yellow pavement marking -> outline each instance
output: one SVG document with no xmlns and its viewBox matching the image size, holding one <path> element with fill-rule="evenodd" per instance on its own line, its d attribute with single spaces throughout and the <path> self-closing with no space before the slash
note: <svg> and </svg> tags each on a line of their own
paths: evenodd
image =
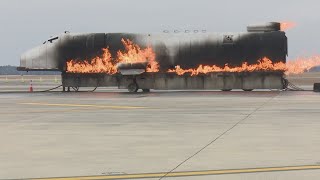
<svg viewBox="0 0 320 180">
<path fill-rule="evenodd" d="M 17 104 L 26 105 L 32 105 L 49 106 L 53 106 L 70 107 L 78 107 L 95 108 L 102 108 L 119 109 L 143 109 L 147 107 L 139 106 L 124 106 L 108 105 L 102 105 L 86 104 L 64 104 L 48 103 L 19 103 Z"/>
<path fill-rule="evenodd" d="M 306 170 L 311 170 L 320 169 L 320 165 L 305 165 L 303 166 L 295 166 L 273 167 L 258 168 L 238 169 L 234 169 L 218 170 L 196 171 L 195 171 L 173 172 L 168 174 L 166 177 L 181 177 L 192 176 L 213 175 L 231 174 L 246 173 L 256 173 L 263 172 L 284 171 Z M 159 178 L 165 175 L 167 173 L 144 173 L 142 174 L 132 174 L 110 175 L 93 176 L 71 177 L 49 178 L 39 178 L 33 180 L 106 180 L 127 179 L 148 178 Z"/>
</svg>

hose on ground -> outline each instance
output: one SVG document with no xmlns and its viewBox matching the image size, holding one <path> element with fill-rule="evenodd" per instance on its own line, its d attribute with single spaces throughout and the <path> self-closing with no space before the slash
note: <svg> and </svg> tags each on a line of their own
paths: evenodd
<svg viewBox="0 0 320 180">
<path fill-rule="evenodd" d="M 284 90 L 287 91 L 309 91 L 302 88 L 299 87 L 288 80 L 284 78 L 283 77 L 283 82 Z"/>
<path fill-rule="evenodd" d="M 53 88 L 41 91 L 37 91 L 40 92 L 48 92 L 56 89 L 62 86 L 62 84 L 58 86 Z"/>
</svg>

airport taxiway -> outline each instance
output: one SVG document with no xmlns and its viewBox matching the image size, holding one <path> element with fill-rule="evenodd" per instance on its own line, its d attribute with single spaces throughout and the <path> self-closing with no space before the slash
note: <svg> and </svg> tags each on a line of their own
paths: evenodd
<svg viewBox="0 0 320 180">
<path fill-rule="evenodd" d="M 0 93 L 0 139 L 2 143 L 0 150 L 0 179 L 17 178 L 30 178 L 108 175 L 120 175 L 154 173 L 161 173 L 169 171 L 188 158 L 192 157 L 173 171 L 183 173 L 182 177 L 168 178 L 169 179 L 315 179 L 320 176 L 320 106 L 320 94 L 310 91 L 295 92 L 265 91 L 244 92 L 240 91 L 223 92 L 217 91 L 200 91 L 196 92 L 188 91 L 163 91 L 131 94 L 123 91 L 109 89 L 104 92 L 78 92 L 64 93 L 60 92 L 26 93 Z M 268 171 L 246 173 L 242 172 L 229 174 L 232 169 L 248 171 L 248 169 L 275 168 Z M 222 170 L 226 172 L 219 175 L 210 173 L 215 170 Z M 299 167 L 292 172 L 284 169 L 289 166 Z M 306 165 L 319 167 L 311 170 L 305 169 Z M 209 175 L 203 176 L 198 175 L 203 171 L 210 172 Z M 193 176 L 185 175 L 188 171 L 196 172 Z"/>
</svg>

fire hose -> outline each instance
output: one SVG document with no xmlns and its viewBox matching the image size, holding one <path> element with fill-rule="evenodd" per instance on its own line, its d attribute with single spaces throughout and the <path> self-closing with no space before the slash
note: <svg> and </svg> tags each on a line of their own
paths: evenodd
<svg viewBox="0 0 320 180">
<path fill-rule="evenodd" d="M 285 91 L 309 91 L 307 90 L 306 90 L 302 88 L 299 87 L 291 82 L 287 79 L 283 78 L 283 86 Z M 53 88 L 41 91 L 37 91 L 40 92 L 48 92 L 56 89 L 62 86 L 62 84 L 58 86 Z M 79 87 L 72 87 L 74 90 L 78 92 L 79 91 Z M 90 91 L 85 91 L 88 92 L 93 92 L 99 87 L 95 87 L 94 89 Z"/>
<path fill-rule="evenodd" d="M 37 91 L 40 92 L 48 92 L 56 89 L 62 86 L 62 84 L 58 86 L 53 88 L 41 91 Z"/>
<path fill-rule="evenodd" d="M 39 91 L 36 92 L 48 92 L 59 88 L 63 85 L 62 84 L 60 85 L 50 89 Z M 77 93 L 79 91 L 79 87 L 72 87 Z M 99 87 L 95 87 L 93 90 L 87 91 L 85 92 L 93 92 Z"/>
<path fill-rule="evenodd" d="M 283 79 L 283 83 L 285 92 L 286 91 L 308 91 L 310 90 L 306 90 L 304 89 L 299 87 L 288 80 L 284 78 Z"/>
</svg>

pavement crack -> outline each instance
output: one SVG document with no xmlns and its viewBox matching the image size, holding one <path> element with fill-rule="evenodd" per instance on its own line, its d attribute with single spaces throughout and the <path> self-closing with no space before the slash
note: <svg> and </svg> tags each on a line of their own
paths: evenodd
<svg viewBox="0 0 320 180">
<path fill-rule="evenodd" d="M 233 129 L 238 125 L 247 119 L 253 114 L 263 107 L 268 103 L 271 101 L 280 94 L 280 92 L 273 96 L 256 108 L 250 113 L 243 118 L 241 119 L 232 126 L 230 127 L 218 136 L 212 140 L 207 144 L 190 156 L 184 160 L 172 169 L 166 173 L 161 177 L 158 179 L 160 180 L 164 178 L 174 171 L 179 167 L 189 160 L 193 158 L 195 156 L 201 152 L 209 146 L 211 145 L 223 136 L 229 132 Z"/>
</svg>

